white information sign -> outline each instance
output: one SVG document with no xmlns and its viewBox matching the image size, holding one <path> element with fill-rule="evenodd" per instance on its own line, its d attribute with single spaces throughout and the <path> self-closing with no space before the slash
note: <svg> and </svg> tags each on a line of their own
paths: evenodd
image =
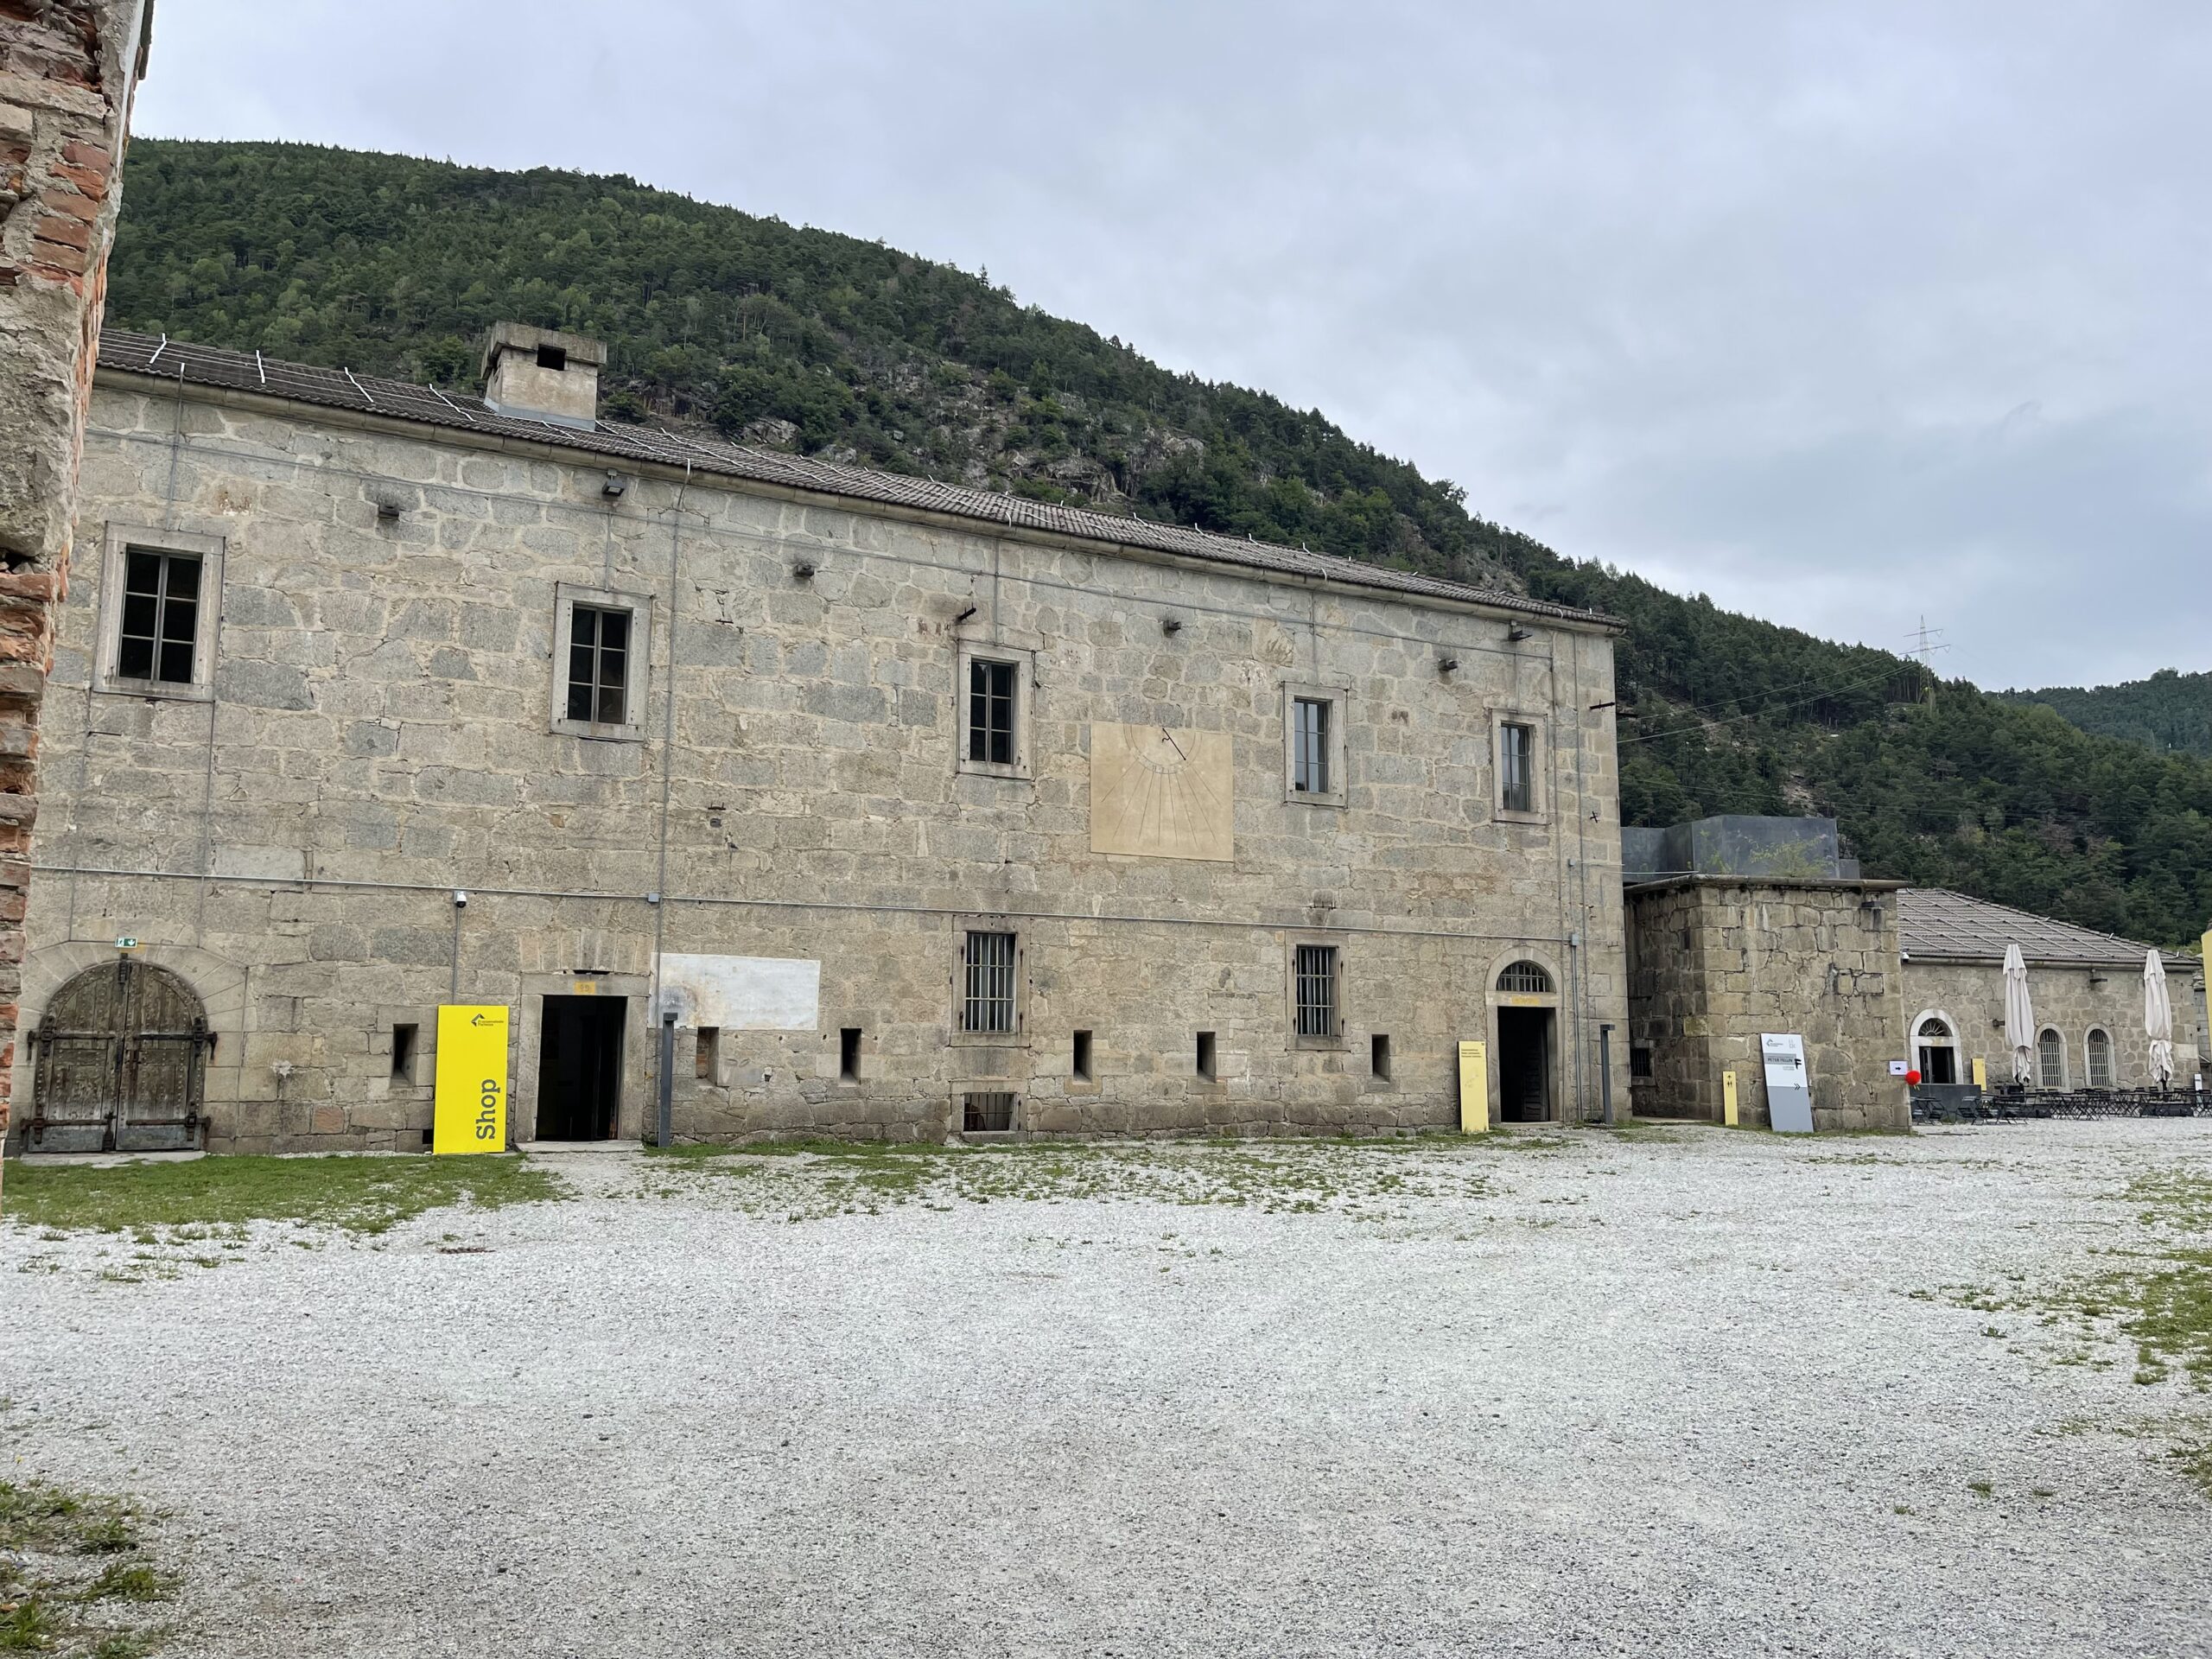
<svg viewBox="0 0 2212 1659">
<path fill-rule="evenodd" d="M 1907 1060 L 1891 1060 L 1887 1064 L 1890 1076 L 1903 1078 L 1910 1069 Z"/>
<path fill-rule="evenodd" d="M 1770 1128 L 1778 1133 L 1812 1134 L 1814 1128 L 1808 1074 L 1805 1061 L 1802 1035 L 1763 1033 L 1761 1041 Z"/>
</svg>

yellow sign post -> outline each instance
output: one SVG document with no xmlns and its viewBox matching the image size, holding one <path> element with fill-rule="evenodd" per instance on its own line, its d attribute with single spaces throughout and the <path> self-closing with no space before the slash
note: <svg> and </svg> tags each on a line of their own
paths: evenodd
<svg viewBox="0 0 2212 1659">
<path fill-rule="evenodd" d="M 1974 1056 L 1971 1063 L 1971 1076 L 1973 1085 L 1978 1089 L 1986 1089 L 1987 1085 L 1986 1059 L 1980 1056 Z"/>
<path fill-rule="evenodd" d="M 438 1011 L 435 1091 L 433 1152 L 437 1154 L 503 1152 L 505 1148 L 510 1009 L 501 1005 L 442 1005 Z"/>
<path fill-rule="evenodd" d="M 1724 1071 L 1721 1075 L 1724 1126 L 1738 1127 L 1739 1123 L 1738 1086 L 1738 1074 L 1733 1069 Z"/>
<path fill-rule="evenodd" d="M 1464 1134 L 1485 1134 L 1491 1129 L 1487 1084 L 1486 1043 L 1483 1041 L 1461 1041 L 1458 1046 L 1461 1127 Z"/>
</svg>

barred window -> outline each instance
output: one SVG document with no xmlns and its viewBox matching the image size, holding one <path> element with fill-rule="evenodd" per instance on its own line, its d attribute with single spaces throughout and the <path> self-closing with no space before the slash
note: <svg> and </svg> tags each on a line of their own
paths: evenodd
<svg viewBox="0 0 2212 1659">
<path fill-rule="evenodd" d="M 1497 982 L 1498 991 L 1510 994 L 1549 994 L 1554 989 L 1550 975 L 1541 965 L 1525 960 L 1511 963 L 1501 972 Z"/>
<path fill-rule="evenodd" d="M 995 1090 L 988 1094 L 960 1096 L 960 1128 L 963 1134 L 969 1135 L 1001 1133 L 1014 1127 L 1014 1095 Z"/>
<path fill-rule="evenodd" d="M 2054 1028 L 2046 1028 L 2039 1034 L 2037 1041 L 2037 1068 L 2041 1086 L 2049 1089 L 2063 1089 L 2066 1084 L 2064 1049 L 2062 1035 Z"/>
<path fill-rule="evenodd" d="M 1015 1030 L 1015 963 L 1016 936 L 1011 933 L 970 931 L 966 934 L 963 960 L 965 981 L 963 1007 L 963 1030 L 969 1033 L 1011 1033 Z"/>
<path fill-rule="evenodd" d="M 2094 1089 L 2107 1089 L 2113 1086 L 2113 1065 L 2111 1039 L 2107 1033 L 2099 1028 L 2088 1032 L 2086 1044 L 2088 1086 Z"/>
<path fill-rule="evenodd" d="M 193 683 L 199 623 L 202 564 L 200 556 L 133 547 L 126 550 L 115 672 L 118 677 L 175 684 Z"/>
<path fill-rule="evenodd" d="M 569 720 L 598 725 L 620 726 L 626 722 L 632 617 L 630 612 L 579 604 L 575 607 L 570 632 L 567 712 Z"/>
<path fill-rule="evenodd" d="M 1329 738 L 1331 704 L 1324 699 L 1300 697 L 1294 699 L 1292 730 L 1293 744 L 1293 788 L 1298 793 L 1327 794 L 1330 791 Z"/>
<path fill-rule="evenodd" d="M 1630 1052 L 1630 1074 L 1631 1080 L 1649 1080 L 1655 1077 L 1653 1048 L 1648 1045 L 1632 1045 Z"/>
<path fill-rule="evenodd" d="M 1535 730 L 1530 725 L 1509 721 L 1499 727 L 1499 747 L 1500 804 L 1503 810 L 1524 813 L 1535 811 Z"/>
<path fill-rule="evenodd" d="M 969 663 L 968 755 L 970 761 L 1011 766 L 1016 762 L 1015 728 L 1017 697 L 1017 677 L 1015 664 L 976 658 Z"/>
<path fill-rule="evenodd" d="M 1334 1038 L 1338 1033 L 1338 947 L 1325 945 L 1300 944 L 1296 947 L 1294 962 L 1296 1035 L 1300 1038 Z"/>
</svg>

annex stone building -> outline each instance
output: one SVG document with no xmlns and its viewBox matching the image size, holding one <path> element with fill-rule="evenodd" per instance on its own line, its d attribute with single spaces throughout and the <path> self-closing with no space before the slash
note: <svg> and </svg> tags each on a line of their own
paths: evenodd
<svg viewBox="0 0 2212 1659">
<path fill-rule="evenodd" d="M 111 331 L 102 340 L 83 466 L 76 573 L 60 616 L 35 841 L 16 1143 L 41 1149 L 200 1144 L 235 1150 L 420 1147 L 430 1121 L 436 1008 L 500 1003 L 512 1010 L 512 1135 L 520 1141 L 632 1138 L 653 1132 L 664 1041 L 677 1137 L 1388 1130 L 1457 1123 L 1459 1044 L 1484 1041 L 1497 1116 L 1575 1121 L 1625 1113 L 1627 1010 L 1610 619 L 1356 562 L 597 421 L 595 342 L 543 329 L 495 330 L 481 397 Z"/>
</svg>

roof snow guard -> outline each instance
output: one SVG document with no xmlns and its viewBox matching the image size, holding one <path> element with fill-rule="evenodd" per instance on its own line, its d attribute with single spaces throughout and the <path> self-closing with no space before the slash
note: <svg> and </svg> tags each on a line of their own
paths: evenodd
<svg viewBox="0 0 2212 1659">
<path fill-rule="evenodd" d="M 936 513 L 988 524 L 1195 559 L 1284 576 L 1337 583 L 1419 598 L 1441 599 L 1610 631 L 1624 630 L 1624 621 L 1605 614 L 1323 554 L 901 475 L 601 421 L 575 427 L 495 410 L 479 397 L 383 378 L 291 363 L 125 330 L 104 329 L 99 341 L 99 369 L 467 432 L 477 438 L 566 448 L 640 466 L 661 466 L 857 502 Z"/>
</svg>

